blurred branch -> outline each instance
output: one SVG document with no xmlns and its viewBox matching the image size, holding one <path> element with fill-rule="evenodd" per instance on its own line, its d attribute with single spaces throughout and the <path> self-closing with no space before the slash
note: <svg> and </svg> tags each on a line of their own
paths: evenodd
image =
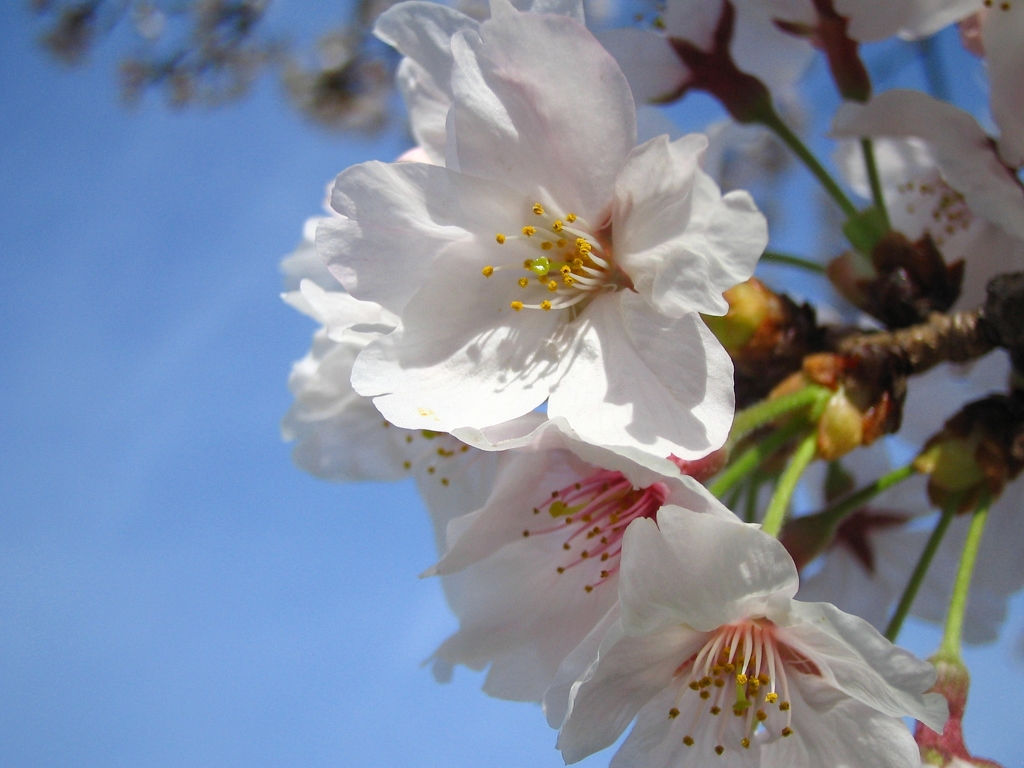
<svg viewBox="0 0 1024 768">
<path fill-rule="evenodd" d="M 82 64 L 104 42 L 120 43 L 122 30 L 131 32 L 130 50 L 120 56 L 119 77 L 122 96 L 128 104 L 137 104 L 151 91 L 161 91 L 171 106 L 222 105 L 245 97 L 260 77 L 271 72 L 280 76 L 290 103 L 312 121 L 328 129 L 373 131 L 383 127 L 388 117 L 386 109 L 396 57 L 392 51 L 372 37 L 372 25 L 381 12 L 391 5 L 391 0 L 361 0 L 352 12 L 352 19 L 319 39 L 314 56 L 297 54 L 284 36 L 266 31 L 266 19 L 271 0 L 30 0 L 30 8 L 45 26 L 39 42 L 58 62 L 71 66 Z"/>
</svg>

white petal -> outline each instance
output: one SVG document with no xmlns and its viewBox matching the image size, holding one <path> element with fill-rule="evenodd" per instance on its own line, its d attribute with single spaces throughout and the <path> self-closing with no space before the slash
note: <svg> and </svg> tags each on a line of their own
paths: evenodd
<svg viewBox="0 0 1024 768">
<path fill-rule="evenodd" d="M 900 35 L 905 38 L 914 39 L 929 37 L 950 24 L 963 19 L 983 8 L 983 0 L 912 0 L 910 11 L 901 28 Z"/>
<path fill-rule="evenodd" d="M 585 25 L 585 10 L 582 0 L 533 0 L 525 5 L 529 6 L 524 8 L 517 2 L 516 7 L 538 14 L 553 14 L 567 17 L 582 25 Z"/>
<path fill-rule="evenodd" d="M 475 243 L 482 260 L 498 246 L 493 240 L 496 232 L 519 230 L 523 198 L 505 187 L 426 164 L 369 162 L 349 168 L 338 176 L 332 192 L 332 206 L 342 217 L 323 220 L 317 231 L 317 250 L 348 291 L 358 299 L 374 301 L 399 315 L 407 302 L 425 281 L 439 255 L 456 242 Z"/>
<path fill-rule="evenodd" d="M 914 738 L 901 719 L 884 714 L 822 683 L 818 678 L 791 671 L 789 677 L 793 734 L 765 745 L 762 750 L 764 768 L 792 768 L 796 766 L 827 766 L 831 768 L 919 768 L 921 760 Z"/>
<path fill-rule="evenodd" d="M 411 59 L 405 58 L 400 62 L 395 78 L 408 112 L 411 131 L 419 151 L 424 157 L 402 155 L 398 161 L 415 162 L 425 162 L 435 165 L 444 165 L 447 140 L 446 122 L 452 101 L 450 93 L 436 84 L 423 67 Z"/>
<path fill-rule="evenodd" d="M 304 279 L 300 287 L 300 292 L 316 319 L 323 324 L 329 337 L 336 341 L 341 341 L 347 337 L 350 330 L 360 333 L 388 333 L 398 325 L 398 318 L 376 303 L 360 301 L 339 289 L 331 291 L 325 290 L 312 280 Z"/>
<path fill-rule="evenodd" d="M 982 35 L 991 86 L 990 103 L 992 114 L 1000 130 L 999 151 L 1005 162 L 1016 169 L 1024 165 L 1024 79 L 1021 75 L 1024 70 L 1024 3 L 1019 0 L 1007 0 L 995 3 L 989 8 L 982 24 Z"/>
<path fill-rule="evenodd" d="M 970 114 L 918 91 L 895 89 L 879 95 L 865 106 L 846 102 L 838 111 L 832 129 L 832 135 L 854 137 L 866 136 L 917 137 L 930 143 L 937 163 L 946 181 L 957 191 L 964 195 L 970 208 L 1017 237 L 1024 238 L 1024 190 L 995 154 L 988 136 Z"/>
<path fill-rule="evenodd" d="M 574 347 L 566 355 L 573 364 L 551 395 L 547 411 L 551 417 L 564 416 L 572 428 L 585 440 L 612 448 L 631 447 L 661 456 L 674 455 L 683 459 L 698 459 L 720 446 L 727 437 L 733 414 L 733 374 L 730 358 L 696 313 L 674 320 L 654 312 L 641 296 L 626 290 L 613 295 L 597 297 L 584 313 Z"/>
<path fill-rule="evenodd" d="M 720 765 L 730 768 L 758 768 L 760 764 L 760 745 L 756 739 L 747 750 L 741 747 L 741 739 L 746 736 L 745 719 L 732 716 L 728 709 L 717 716 L 709 715 L 709 706 L 688 688 L 687 676 L 678 676 L 673 683 L 644 706 L 638 715 L 636 725 L 612 760 L 609 768 L 703 768 Z M 720 756 L 713 749 L 720 743 L 729 750 Z M 682 739 L 688 735 L 695 741 L 692 746 L 685 745 Z M 671 719 L 667 713 L 674 708 L 680 713 Z M 724 729 L 720 739 L 718 728 Z"/>
<path fill-rule="evenodd" d="M 554 679 L 544 694 L 542 705 L 547 722 L 552 728 L 560 729 L 569 711 L 570 700 L 580 685 L 591 677 L 596 668 L 601 656 L 602 650 L 611 648 L 623 635 L 619 622 L 619 602 L 615 602 L 606 614 L 591 631 L 561 663 Z"/>
<path fill-rule="evenodd" d="M 518 540 L 455 576 L 467 584 L 455 598 L 449 593 L 449 600 L 460 621 L 460 630 L 441 645 L 435 655 L 444 660 L 478 669 L 490 664 L 484 692 L 500 698 L 525 701 L 539 701 L 552 682 L 562 661 L 602 619 L 616 601 L 615 579 L 609 579 L 588 592 L 583 589 L 593 575 L 575 567 L 558 574 L 555 564 L 561 551 L 561 538 L 537 536 Z"/>
<path fill-rule="evenodd" d="M 430 274 L 404 311 L 402 327 L 368 346 L 354 365 L 352 383 L 358 393 L 375 397 L 375 403 L 387 420 L 401 427 L 449 432 L 460 427 L 482 428 L 513 419 L 538 407 L 548 396 L 551 385 L 560 379 L 565 362 L 559 350 L 571 343 L 560 336 L 570 332 L 559 313 L 528 310 L 516 313 L 509 306 L 509 282 L 483 278 L 476 245 L 468 244 L 462 250 L 451 249 Z"/>
<path fill-rule="evenodd" d="M 796 568 L 784 547 L 757 527 L 741 524 L 737 517 L 730 521 L 673 507 L 662 507 L 657 521 L 639 520 L 631 524 L 625 535 L 621 565 L 620 594 L 623 627 L 632 634 L 651 632 L 672 623 L 684 622 L 699 631 L 710 631 L 720 626 L 751 616 L 763 615 L 767 597 L 774 595 L 790 597 L 796 593 L 798 581 Z"/>
<path fill-rule="evenodd" d="M 940 733 L 948 714 L 945 698 L 938 694 L 924 694 L 935 683 L 936 673 L 933 666 L 891 643 L 863 619 L 844 613 L 828 603 L 802 603 L 791 601 L 788 613 L 769 614 L 768 618 L 785 628 L 779 634 L 781 641 L 803 653 L 817 665 L 825 682 L 880 712 L 894 717 L 911 716 L 921 721 Z"/>
<path fill-rule="evenodd" d="M 557 745 L 567 763 L 573 763 L 612 744 L 625 729 L 644 705 L 672 682 L 673 674 L 680 664 L 695 653 L 706 639 L 706 635 L 677 624 L 658 633 L 637 637 L 625 636 L 603 653 L 591 677 L 580 685 L 572 698 L 570 712 L 560 732 Z"/>
<path fill-rule="evenodd" d="M 302 280 L 311 279 L 326 290 L 340 290 L 340 286 L 336 278 L 329 272 L 316 251 L 314 238 L 317 227 L 322 217 L 309 218 L 305 223 L 303 239 L 293 252 L 284 258 L 280 264 L 285 290 L 290 292 L 297 291 Z"/>
<path fill-rule="evenodd" d="M 596 225 L 610 199 L 615 174 L 636 140 L 635 107 L 626 81 L 615 62 L 586 29 L 568 18 L 511 12 L 481 25 L 479 36 L 464 32 L 452 40 L 456 63 L 452 84 L 456 99 L 453 122 L 459 169 L 471 175 L 497 180 L 541 200 L 541 189 L 568 212 L 574 212 Z"/>
<path fill-rule="evenodd" d="M 598 38 L 604 46 L 615 58 L 627 79 L 634 98 L 638 103 L 654 101 L 666 98 L 678 92 L 688 81 L 690 73 L 668 41 L 666 36 L 653 31 L 633 28 L 617 28 L 598 33 Z"/>
<path fill-rule="evenodd" d="M 768 241 L 767 223 L 748 194 L 734 191 L 723 198 L 715 182 L 699 168 L 708 139 L 701 134 L 691 134 L 671 143 L 663 135 L 633 150 L 616 179 L 616 201 L 613 218 L 618 262 L 631 277 L 638 291 L 648 297 L 660 312 L 674 318 L 693 311 L 723 315 L 729 308 L 721 293 L 750 277 Z"/>
</svg>

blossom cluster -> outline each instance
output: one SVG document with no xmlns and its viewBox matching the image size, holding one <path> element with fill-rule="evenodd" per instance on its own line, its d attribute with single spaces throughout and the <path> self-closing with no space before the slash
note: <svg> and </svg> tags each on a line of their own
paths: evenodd
<svg viewBox="0 0 1024 768">
<path fill-rule="evenodd" d="M 286 301 L 319 323 L 309 354 L 294 365 L 289 384 L 296 399 L 282 426 L 300 468 L 333 481 L 415 479 L 433 520 L 440 560 L 423 575 L 439 577 L 461 627 L 429 659 L 437 679 L 448 680 L 457 665 L 486 671 L 485 693 L 510 700 L 539 702 L 569 764 L 611 745 L 632 726 L 612 766 L 912 766 L 973 761 L 959 734 L 967 683 L 955 688 L 960 643 L 994 639 L 1010 594 L 1024 586 L 1019 560 L 1024 452 L 1024 333 L 1019 312 L 1024 280 L 1024 4 L 1017 0 L 670 0 L 652 28 L 590 29 L 580 0 L 492 1 L 482 19 L 438 3 L 410 0 L 381 14 L 374 31 L 403 56 L 397 76 L 417 146 L 395 162 L 366 162 L 341 171 L 329 189 L 326 216 L 308 221 L 302 246 L 285 260 Z M 826 266 L 769 251 L 769 221 L 746 190 L 723 191 L 720 159 L 771 137 L 796 152 L 837 204 L 847 245 Z M 858 46 L 895 37 L 919 39 L 958 21 L 966 45 L 987 60 L 995 137 L 968 113 L 921 91 L 892 90 L 875 95 Z M 824 57 L 843 103 L 832 119 L 838 182 L 780 115 L 813 56 Z M 681 137 L 647 136 L 637 112 L 695 90 L 716 96 L 735 122 Z M 824 272 L 836 290 L 826 303 L 801 305 L 752 276 L 762 258 Z M 926 662 L 893 644 L 903 619 L 910 612 L 946 626 L 940 654 Z"/>
</svg>

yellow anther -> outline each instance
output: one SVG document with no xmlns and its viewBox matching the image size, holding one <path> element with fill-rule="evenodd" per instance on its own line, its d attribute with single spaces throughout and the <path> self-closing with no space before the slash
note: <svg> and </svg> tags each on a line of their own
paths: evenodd
<svg viewBox="0 0 1024 768">
<path fill-rule="evenodd" d="M 571 222 L 569 223 L 575 222 L 577 218 L 576 214 L 572 213 L 570 213 L 565 216 L 566 221 Z"/>
<path fill-rule="evenodd" d="M 518 280 L 518 284 L 523 288 L 529 287 L 528 286 L 529 282 L 528 278 L 524 277 Z"/>
<path fill-rule="evenodd" d="M 542 301 L 540 305 L 541 309 L 545 311 L 549 311 L 552 307 L 552 305 L 550 301 L 544 300 L 546 301 Z"/>
<path fill-rule="evenodd" d="M 528 237 L 532 237 L 536 232 L 536 228 L 530 225 L 522 227 L 522 234 Z"/>
<path fill-rule="evenodd" d="M 700 680 L 700 683 L 701 687 L 706 687 L 710 686 L 712 681 L 710 677 L 705 677 Z"/>
<path fill-rule="evenodd" d="M 788 711 L 790 708 L 790 703 L 787 701 L 783 701 L 783 702 L 779 704 L 779 709 L 782 711 Z"/>
<path fill-rule="evenodd" d="M 674 708 L 670 709 L 668 715 L 670 719 L 673 719 L 677 717 L 680 713 L 678 709 L 673 707 Z"/>
<path fill-rule="evenodd" d="M 710 710 L 711 714 L 716 716 L 721 713 L 721 709 L 717 706 L 712 706 Z"/>
<path fill-rule="evenodd" d="M 782 737 L 787 737 L 791 735 L 793 731 L 790 727 L 784 727 L 781 732 Z"/>
<path fill-rule="evenodd" d="M 756 719 L 759 721 L 763 721 L 767 719 L 767 713 L 762 710 L 758 710 L 755 715 Z"/>
<path fill-rule="evenodd" d="M 749 738 L 744 737 L 740 742 L 742 747 L 746 749 L 750 748 L 750 742 Z"/>
<path fill-rule="evenodd" d="M 724 752 L 724 747 L 721 745 L 717 745 L 714 750 L 720 757 Z"/>
<path fill-rule="evenodd" d="M 567 241 L 564 239 L 558 239 L 556 244 L 558 248 L 563 248 L 567 245 Z"/>
<path fill-rule="evenodd" d="M 715 687 L 724 687 L 724 683 L 725 683 L 724 679 L 720 678 L 716 678 L 714 682 Z"/>
<path fill-rule="evenodd" d="M 488 277 L 492 276 L 494 272 L 494 267 L 489 265 L 483 268 L 482 271 L 483 276 Z"/>
<path fill-rule="evenodd" d="M 538 202 L 533 205 L 532 209 L 534 214 L 539 215 L 544 215 L 544 209 L 542 205 Z"/>
<path fill-rule="evenodd" d="M 580 270 L 583 267 L 584 263 L 582 259 L 577 258 L 573 262 L 573 268 Z"/>
<path fill-rule="evenodd" d="M 719 675 L 723 672 L 723 667 L 717 664 L 712 667 L 712 673 L 715 675 Z"/>
<path fill-rule="evenodd" d="M 541 245 L 541 249 L 545 251 L 553 250 L 554 244 L 550 241 L 544 241 Z"/>
<path fill-rule="evenodd" d="M 689 684 L 689 688 L 696 691 L 700 689 L 700 685 L 698 681 L 694 680 L 692 680 Z"/>
<path fill-rule="evenodd" d="M 749 684 L 752 690 L 756 691 L 760 685 L 760 681 L 756 678 L 751 677 L 749 680 Z"/>
<path fill-rule="evenodd" d="M 503 234 L 500 233 L 496 234 L 496 240 L 498 244 L 504 244 L 506 240 L 506 236 Z"/>
<path fill-rule="evenodd" d="M 570 286 L 574 285 L 575 281 L 570 275 L 567 274 L 563 276 L 563 281 L 566 286 Z"/>
<path fill-rule="evenodd" d="M 519 301 L 513 301 L 510 303 L 510 307 L 517 312 L 523 309 L 523 303 Z"/>
<path fill-rule="evenodd" d="M 770 682 L 770 677 L 766 674 L 762 673 L 757 678 L 761 684 L 766 685 Z"/>
<path fill-rule="evenodd" d="M 706 700 L 710 698 L 710 691 L 706 690 L 702 690 L 699 695 L 702 699 Z"/>
<path fill-rule="evenodd" d="M 556 292 L 558 289 L 558 283 L 554 280 L 552 280 L 547 283 L 547 287 L 550 292 Z"/>
<path fill-rule="evenodd" d="M 725 665 L 725 671 L 729 673 L 732 673 L 735 669 L 735 665 L 731 663 L 729 663 Z"/>
<path fill-rule="evenodd" d="M 740 685 L 744 685 L 748 683 L 748 678 L 746 674 L 742 673 L 738 673 L 736 676 L 736 682 Z"/>
<path fill-rule="evenodd" d="M 589 585 L 586 585 L 584 588 L 587 593 L 589 593 L 593 591 L 593 586 Z"/>
<path fill-rule="evenodd" d="M 562 220 L 555 220 L 552 225 L 552 229 L 556 232 L 561 232 L 564 226 Z"/>
<path fill-rule="evenodd" d="M 694 742 L 693 738 L 688 735 L 683 737 L 682 743 L 687 746 L 693 746 Z"/>
<path fill-rule="evenodd" d="M 775 703 L 778 699 L 778 694 L 773 692 L 767 693 L 765 699 L 767 703 Z"/>
</svg>

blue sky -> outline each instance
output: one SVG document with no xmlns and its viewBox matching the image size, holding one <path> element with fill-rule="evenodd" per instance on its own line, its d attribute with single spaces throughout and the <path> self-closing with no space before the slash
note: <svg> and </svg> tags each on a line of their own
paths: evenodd
<svg viewBox="0 0 1024 768">
<path fill-rule="evenodd" d="M 276 426 L 291 401 L 284 384 L 289 367 L 308 347 L 312 324 L 279 301 L 277 261 L 297 244 L 304 218 L 318 212 L 325 183 L 348 164 L 371 158 L 390 159 L 405 148 L 399 132 L 373 142 L 328 136 L 304 124 L 284 106 L 275 85 L 266 82 L 248 101 L 221 111 L 172 113 L 152 99 L 132 113 L 118 106 L 109 58 L 70 72 L 48 62 L 33 41 L 34 26 L 22 5 L 0 21 L 0 273 L 5 292 L 0 309 L 0 755 L 4 766 L 385 766 L 555 767 L 562 763 L 537 707 L 489 700 L 478 691 L 480 676 L 460 671 L 451 685 L 439 686 L 419 664 L 454 627 L 436 583 L 415 578 L 434 559 L 427 520 L 411 485 L 331 486 L 295 470 Z M 1024 630 L 1024 603 L 1018 598 L 1001 644 L 969 654 L 975 681 L 967 734 L 976 751 L 1016 767 L 1024 748 L 1016 680 L 1024 673 L 1013 647 Z M 332 14 L 284 3 L 278 20 L 306 31 Z M 927 655 L 938 642 L 937 632 L 914 625 L 906 636 L 912 648 Z M 608 755 L 598 755 L 583 765 L 607 765 Z"/>
</svg>

